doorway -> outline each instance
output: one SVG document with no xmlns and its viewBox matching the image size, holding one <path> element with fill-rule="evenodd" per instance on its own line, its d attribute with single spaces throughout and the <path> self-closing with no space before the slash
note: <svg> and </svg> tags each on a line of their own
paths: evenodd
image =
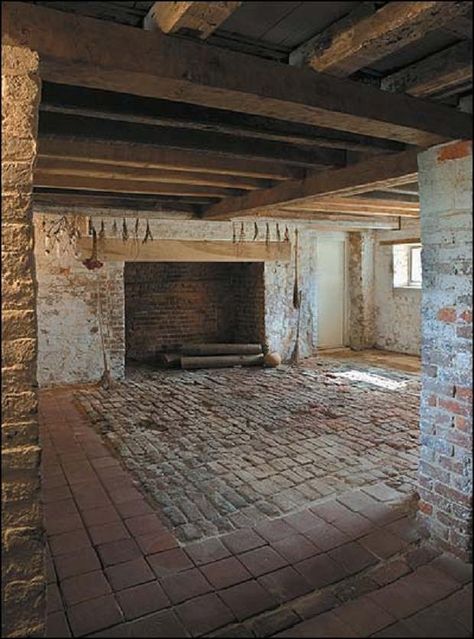
<svg viewBox="0 0 474 639">
<path fill-rule="evenodd" d="M 347 276 L 346 237 L 344 233 L 337 234 L 326 234 L 317 239 L 317 279 L 318 301 L 318 349 L 345 347 L 346 343 Z"/>
</svg>

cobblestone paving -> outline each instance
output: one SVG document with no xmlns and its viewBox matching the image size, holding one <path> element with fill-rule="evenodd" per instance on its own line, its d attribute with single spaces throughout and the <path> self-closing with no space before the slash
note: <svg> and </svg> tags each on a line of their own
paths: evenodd
<svg viewBox="0 0 474 639">
<path fill-rule="evenodd" d="M 112 445 L 149 495 L 157 501 L 168 525 L 182 542 L 215 535 L 289 513 L 352 488 L 369 486 L 379 482 L 408 494 L 414 491 L 417 461 L 419 384 L 417 375 L 318 357 L 301 366 L 272 369 L 226 369 L 207 371 L 160 371 L 144 368 L 129 369 L 126 380 L 107 390 L 95 388 L 76 390 L 76 397 L 94 424 Z"/>
</svg>

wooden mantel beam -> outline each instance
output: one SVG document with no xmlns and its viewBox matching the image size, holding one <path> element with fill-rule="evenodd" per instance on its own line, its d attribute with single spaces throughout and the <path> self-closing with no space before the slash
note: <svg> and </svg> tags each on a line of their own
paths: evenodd
<svg viewBox="0 0 474 639">
<path fill-rule="evenodd" d="M 391 1 L 375 12 L 368 10 L 359 18 L 350 19 L 350 16 L 331 26 L 299 47 L 290 54 L 290 63 L 299 66 L 309 66 L 315 70 L 345 78 L 363 67 L 368 67 L 374 62 L 419 39 L 428 33 L 448 26 L 450 22 L 468 15 L 472 8 L 472 2 L 464 1 L 441 1 L 423 2 L 419 1 L 407 2 Z M 373 3 L 363 3 L 368 6 Z M 355 12 L 361 12 L 358 7 Z"/>
<path fill-rule="evenodd" d="M 264 211 L 277 207 L 308 205 L 323 196 L 333 196 L 346 197 L 417 180 L 417 154 L 414 149 L 402 153 L 373 158 L 343 168 L 309 173 L 304 179 L 287 181 L 268 189 L 257 190 L 243 196 L 227 198 L 209 207 L 202 216 L 206 219 L 227 220 L 246 215 L 262 215 Z"/>
<path fill-rule="evenodd" d="M 202 43 L 145 31 L 59 11 L 28 3 L 4 2 L 2 6 L 2 44 L 27 46 L 39 53 L 42 80 L 172 100 L 292 121 L 382 138 L 419 146 L 429 146 L 449 140 L 471 138 L 472 122 L 469 115 L 441 105 L 428 103 L 405 95 L 394 95 L 363 84 L 315 73 L 310 69 L 301 69 L 239 53 L 228 51 Z"/>
<path fill-rule="evenodd" d="M 210 2 L 183 1 L 173 2 L 161 1 L 153 4 L 144 20 L 143 27 L 148 30 L 160 30 L 165 33 L 174 33 L 197 37 L 204 40 L 212 33 L 240 6 L 241 2 L 222 1 Z"/>
</svg>

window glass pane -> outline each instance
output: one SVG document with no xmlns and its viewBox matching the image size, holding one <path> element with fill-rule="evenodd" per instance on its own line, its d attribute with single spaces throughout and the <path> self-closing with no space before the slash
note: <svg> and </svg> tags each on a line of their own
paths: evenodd
<svg viewBox="0 0 474 639">
<path fill-rule="evenodd" d="M 413 283 L 421 283 L 422 279 L 421 258 L 421 247 L 411 247 L 410 272 L 410 281 Z"/>
</svg>

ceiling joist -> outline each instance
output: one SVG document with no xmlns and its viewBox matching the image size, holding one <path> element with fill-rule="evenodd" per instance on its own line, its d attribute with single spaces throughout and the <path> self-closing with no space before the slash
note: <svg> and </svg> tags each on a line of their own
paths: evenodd
<svg viewBox="0 0 474 639">
<path fill-rule="evenodd" d="M 148 30 L 159 30 L 165 33 L 175 33 L 205 39 L 210 35 L 240 6 L 242 2 L 232 1 L 200 2 L 189 1 L 179 1 L 175 2 L 154 2 L 144 20 L 144 28 Z"/>
</svg>

